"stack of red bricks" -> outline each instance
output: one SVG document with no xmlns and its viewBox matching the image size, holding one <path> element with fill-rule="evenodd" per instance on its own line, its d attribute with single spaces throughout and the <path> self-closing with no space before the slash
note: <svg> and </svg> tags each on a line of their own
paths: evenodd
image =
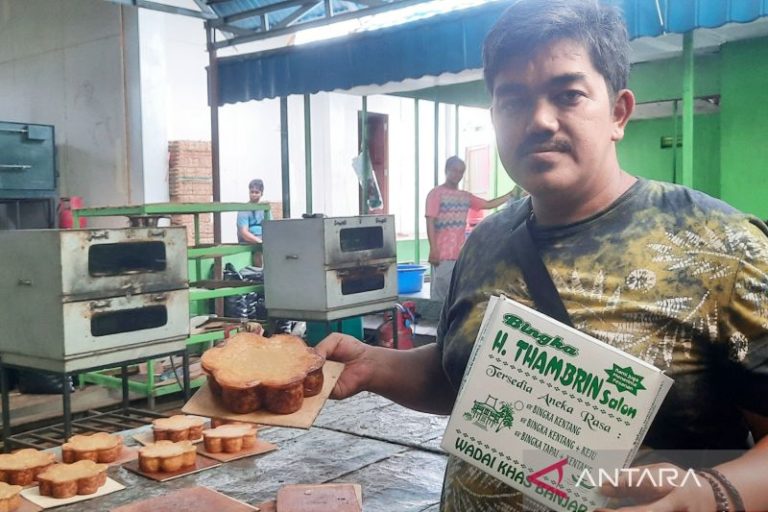
<svg viewBox="0 0 768 512">
<path fill-rule="evenodd" d="M 212 192 L 211 143 L 207 141 L 169 141 L 169 190 L 171 202 L 186 203 L 210 203 L 212 199 Z M 213 243 L 213 221 L 212 214 L 200 214 L 200 243 Z M 194 244 L 194 219 L 192 215 L 174 215 L 171 220 L 172 224 L 186 226 L 189 246 Z"/>
</svg>

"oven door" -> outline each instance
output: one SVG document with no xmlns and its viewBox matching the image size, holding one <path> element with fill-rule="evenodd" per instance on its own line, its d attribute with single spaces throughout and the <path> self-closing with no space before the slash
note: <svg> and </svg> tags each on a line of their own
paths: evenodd
<svg viewBox="0 0 768 512">
<path fill-rule="evenodd" d="M 393 260 L 350 268 L 334 269 L 326 272 L 327 305 L 330 310 L 349 307 L 361 304 L 392 300 L 393 304 L 397 299 L 397 275 L 396 264 Z"/>
<path fill-rule="evenodd" d="M 371 215 L 366 216 L 324 219 L 325 225 L 325 266 L 336 267 L 353 263 L 364 265 L 368 262 L 385 258 L 391 258 L 396 257 L 394 216 L 388 215 L 378 216 Z"/>
<path fill-rule="evenodd" d="M 103 297 L 146 293 L 155 291 L 184 288 L 188 286 L 186 243 L 186 232 L 184 227 L 162 227 L 158 228 L 144 228 L 61 231 L 62 293 L 66 300 L 80 300 L 91 297 Z"/>
<path fill-rule="evenodd" d="M 188 337 L 189 331 L 189 294 L 187 289 L 167 292 L 157 292 L 132 296 L 67 303 L 63 304 L 64 338 L 64 358 L 77 357 L 84 354 L 97 354 L 102 352 L 125 351 L 129 352 L 124 359 L 141 356 L 140 347 L 159 340 Z"/>
</svg>

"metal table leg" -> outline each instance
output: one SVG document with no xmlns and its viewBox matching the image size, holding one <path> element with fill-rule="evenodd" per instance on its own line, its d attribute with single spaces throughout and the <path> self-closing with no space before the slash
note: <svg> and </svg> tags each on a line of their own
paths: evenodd
<svg viewBox="0 0 768 512">
<path fill-rule="evenodd" d="M 11 434 L 10 415 L 10 411 L 8 382 L 7 371 L 0 361 L 0 388 L 2 395 L 2 417 L 3 451 L 7 453 L 10 452 L 10 441 L 9 439 Z"/>
<path fill-rule="evenodd" d="M 61 376 L 63 400 L 64 426 L 64 437 L 67 441 L 71 436 L 71 401 L 70 390 L 67 373 L 62 373 Z"/>
<path fill-rule="evenodd" d="M 398 309 L 396 306 L 393 310 L 392 320 L 393 324 L 393 348 L 398 349 L 399 328 L 398 321 Z"/>
<path fill-rule="evenodd" d="M 189 361 L 189 350 L 185 349 L 183 353 L 182 373 L 183 383 L 183 387 L 185 402 L 189 400 L 191 395 L 190 384 Z"/>
<path fill-rule="evenodd" d="M 126 365 L 121 366 L 122 402 L 122 406 L 124 410 L 129 409 L 129 393 L 128 374 L 128 370 Z"/>
</svg>

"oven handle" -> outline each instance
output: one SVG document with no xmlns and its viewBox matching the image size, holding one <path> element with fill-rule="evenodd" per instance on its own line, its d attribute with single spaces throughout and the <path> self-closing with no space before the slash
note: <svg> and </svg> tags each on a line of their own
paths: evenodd
<svg viewBox="0 0 768 512">
<path fill-rule="evenodd" d="M 88 237 L 87 240 L 89 241 L 101 239 L 109 239 L 109 231 L 104 231 L 98 232 L 91 232 Z"/>
<path fill-rule="evenodd" d="M 106 309 L 110 307 L 111 305 L 111 301 L 109 300 L 103 300 L 99 301 L 91 302 L 90 307 L 91 310 Z"/>
<path fill-rule="evenodd" d="M 381 273 L 385 273 L 389 270 L 390 266 L 389 264 L 379 264 L 372 266 L 377 272 Z M 336 273 L 339 278 L 343 278 L 347 276 L 355 270 L 358 269 L 343 269 L 339 270 L 336 270 Z"/>
</svg>

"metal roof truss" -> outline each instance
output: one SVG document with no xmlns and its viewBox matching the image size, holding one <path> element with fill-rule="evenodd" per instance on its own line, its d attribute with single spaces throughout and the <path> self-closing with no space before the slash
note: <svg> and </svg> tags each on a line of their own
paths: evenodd
<svg viewBox="0 0 768 512">
<path fill-rule="evenodd" d="M 292 33 L 304 29 L 322 26 L 341 21 L 385 12 L 424 2 L 430 0 L 106 0 L 118 4 L 134 6 L 168 13 L 196 17 L 207 21 L 210 26 L 227 36 L 222 40 L 214 42 L 213 47 L 217 49 Z M 180 3 L 189 5 L 182 7 Z"/>
</svg>

